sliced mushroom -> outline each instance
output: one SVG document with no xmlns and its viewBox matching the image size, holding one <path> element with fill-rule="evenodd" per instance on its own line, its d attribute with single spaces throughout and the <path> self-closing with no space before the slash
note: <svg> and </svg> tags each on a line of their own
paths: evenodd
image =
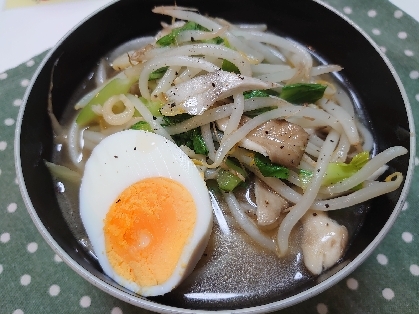
<svg viewBox="0 0 419 314">
<path fill-rule="evenodd" d="M 243 143 L 243 147 L 256 151 L 268 156 L 273 163 L 276 163 L 286 167 L 295 167 L 299 165 L 301 159 L 308 141 L 308 134 L 303 128 L 298 125 L 282 120 L 278 120 L 271 120 L 259 126 L 246 136 L 246 140 Z"/>
<path fill-rule="evenodd" d="M 267 187 L 264 183 L 257 179 L 255 183 L 255 195 L 257 208 L 256 212 L 258 225 L 263 226 L 268 226 L 273 224 L 277 222 L 279 218 L 281 213 L 289 206 L 288 202 L 278 194 Z"/>
<path fill-rule="evenodd" d="M 269 157 L 272 162 L 287 167 L 298 167 L 306 147 L 308 140 L 308 134 L 301 126 L 282 120 L 274 119 L 260 125 L 260 126 L 251 131 L 244 139 L 239 142 L 239 146 L 262 154 Z M 217 125 L 220 130 L 224 131 L 228 120 L 224 119 L 217 121 Z M 240 122 L 240 127 L 251 118 L 243 117 Z"/>
<path fill-rule="evenodd" d="M 231 96 L 236 93 L 254 89 L 268 89 L 277 86 L 273 83 L 264 82 L 258 79 L 220 70 L 199 76 L 185 82 L 178 84 L 167 91 L 162 98 L 166 98 L 166 103 L 161 110 L 163 115 L 175 115 L 183 113 L 188 113 L 192 115 L 200 115 L 218 100 Z"/>
<path fill-rule="evenodd" d="M 326 269 L 334 265 L 342 255 L 348 240 L 348 233 L 346 227 L 338 224 L 337 222 L 328 217 L 327 213 L 320 211 L 309 211 L 302 217 L 303 229 L 302 246 L 304 263 L 308 270 L 314 274 L 320 274 L 324 268 Z"/>
</svg>

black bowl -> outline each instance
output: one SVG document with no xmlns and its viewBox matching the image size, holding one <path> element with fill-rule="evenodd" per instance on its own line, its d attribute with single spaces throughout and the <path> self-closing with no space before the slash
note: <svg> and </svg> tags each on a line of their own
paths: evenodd
<svg viewBox="0 0 419 314">
<path fill-rule="evenodd" d="M 389 230 L 404 203 L 411 180 L 415 150 L 413 119 L 405 92 L 393 67 L 368 36 L 349 20 L 326 5 L 315 1 L 301 0 L 273 2 L 268 0 L 251 1 L 227 0 L 198 1 L 188 0 L 176 0 L 178 6 L 198 7 L 201 13 L 224 18 L 233 22 L 256 23 L 266 23 L 269 30 L 307 46 L 320 63 L 327 62 L 341 65 L 344 69 L 336 78 L 348 89 L 362 121 L 371 128 L 374 138 L 374 151 L 379 152 L 389 147 L 398 145 L 406 147 L 411 152 L 389 163 L 391 169 L 405 174 L 405 180 L 401 188 L 394 192 L 377 198 L 365 205 L 368 212 L 353 241 L 340 263 L 326 273 L 286 292 L 267 298 L 252 298 L 241 303 L 185 303 L 170 293 L 164 296 L 145 299 L 123 288 L 104 275 L 96 260 L 84 250 L 83 245 L 76 240 L 61 214 L 54 190 L 53 181 L 42 160 L 50 160 L 53 148 L 51 127 L 47 111 L 48 95 L 52 70 L 55 62 L 52 97 L 55 115 L 60 118 L 74 93 L 80 84 L 96 65 L 99 59 L 121 44 L 138 37 L 155 34 L 165 17 L 151 13 L 151 9 L 157 5 L 173 5 L 173 0 L 144 1 L 124 0 L 109 5 L 85 20 L 56 45 L 45 58 L 35 75 L 25 97 L 25 103 L 21 108 L 16 137 L 16 162 L 22 193 L 30 214 L 41 234 L 62 259 L 79 274 L 99 288 L 129 303 L 152 310 L 162 312 L 177 311 L 181 307 L 188 307 L 191 312 L 201 309 L 208 310 L 228 310 L 264 312 L 286 307 L 299 302 L 323 291 L 346 276 L 364 261 Z"/>
</svg>

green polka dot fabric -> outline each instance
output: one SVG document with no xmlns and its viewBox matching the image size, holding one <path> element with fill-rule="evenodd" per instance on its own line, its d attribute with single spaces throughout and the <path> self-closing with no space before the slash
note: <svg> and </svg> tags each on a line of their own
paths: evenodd
<svg viewBox="0 0 419 314">
<path fill-rule="evenodd" d="M 45 54 L 43 53 L 13 69 L 0 73 L 0 290 L 0 313 L 20 314 L 25 313 L 106 313 L 114 314 L 149 313 L 108 295 L 81 278 L 56 255 L 39 234 L 31 220 L 22 200 L 16 180 L 13 151 L 16 120 L 23 96 L 33 74 Z M 367 261 L 349 276 L 328 290 L 302 303 L 281 311 L 283 313 L 419 313 L 419 214 L 418 175 L 416 171 L 409 196 L 393 228 Z M 327 0 L 329 4 L 350 18 L 375 40 L 393 64 L 406 89 L 416 122 L 419 120 L 419 23 L 387 1 L 381 0 L 366 1 L 360 0 Z"/>
</svg>

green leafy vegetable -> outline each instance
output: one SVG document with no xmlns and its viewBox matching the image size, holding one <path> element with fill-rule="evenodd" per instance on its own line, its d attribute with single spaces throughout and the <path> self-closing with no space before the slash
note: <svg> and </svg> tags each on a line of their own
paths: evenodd
<svg viewBox="0 0 419 314">
<path fill-rule="evenodd" d="M 294 104 L 313 103 L 322 98 L 327 87 L 326 85 L 305 83 L 295 83 L 297 84 L 286 85 L 283 87 L 280 96 L 283 99 L 289 102 Z"/>
<path fill-rule="evenodd" d="M 247 177 L 247 172 L 242 168 L 238 162 L 231 158 L 227 158 L 225 162 L 226 166 L 233 171 L 222 169 L 219 172 L 216 180 L 218 185 L 221 190 L 229 192 L 235 189 L 239 185 L 243 182 L 243 179 Z M 240 174 L 236 175 L 235 173 Z"/>
<path fill-rule="evenodd" d="M 224 58 L 222 64 L 221 69 L 224 71 L 230 72 L 238 74 L 240 74 L 240 72 L 236 65 L 229 61 L 225 59 Z"/>
<path fill-rule="evenodd" d="M 322 185 L 325 186 L 332 185 L 352 176 L 364 166 L 369 160 L 369 153 L 365 151 L 354 156 L 349 164 L 343 163 L 329 163 L 325 175 L 324 174 Z"/>
<path fill-rule="evenodd" d="M 193 116 L 187 113 L 182 113 L 184 114 L 180 114 L 173 116 L 163 116 L 163 126 L 169 126 L 177 124 L 182 122 L 193 117 Z"/>
<path fill-rule="evenodd" d="M 168 34 L 159 39 L 156 43 L 161 46 L 168 46 L 173 44 L 176 42 L 176 38 L 182 31 L 191 30 L 195 30 L 208 32 L 210 31 L 206 28 L 194 22 L 189 21 L 182 26 L 174 29 Z M 212 44 L 220 44 L 224 42 L 224 39 L 218 36 L 212 39 L 199 41 L 202 42 Z M 192 37 L 191 40 L 193 42 L 195 41 Z"/>
<path fill-rule="evenodd" d="M 130 127 L 130 129 L 137 130 L 141 130 L 151 132 L 153 132 L 153 130 L 149 124 L 145 121 L 139 121 Z"/>
<path fill-rule="evenodd" d="M 198 154 L 202 154 L 207 155 L 208 153 L 208 149 L 203 138 L 199 127 L 191 130 L 178 134 L 172 136 L 173 139 L 178 146 L 183 145 L 188 147 Z M 193 116 L 186 113 L 180 114 L 173 116 L 163 116 L 163 121 L 162 126 L 169 126 L 177 124 L 189 119 Z"/>
<path fill-rule="evenodd" d="M 217 37 L 210 39 L 201 41 L 204 43 L 213 44 L 214 44 L 218 45 L 223 43 L 224 41 L 224 39 L 218 36 Z"/>
<path fill-rule="evenodd" d="M 256 165 L 263 176 L 268 177 L 275 177 L 281 179 L 287 179 L 289 175 L 289 169 L 280 165 L 272 163 L 269 158 L 259 153 L 255 153 L 254 158 L 255 165 Z"/>
<path fill-rule="evenodd" d="M 209 151 L 203 138 L 199 128 L 198 128 L 191 130 L 192 132 L 192 140 L 193 150 L 196 152 L 194 153 L 200 154 L 207 155 Z"/>
<path fill-rule="evenodd" d="M 176 40 L 176 37 L 183 31 L 189 30 L 193 30 L 208 31 L 206 28 L 194 22 L 189 21 L 182 26 L 174 29 L 168 34 L 159 39 L 156 43 L 161 46 L 168 46 L 174 44 Z"/>
<path fill-rule="evenodd" d="M 199 128 L 195 128 L 186 132 L 174 135 L 172 135 L 172 137 L 175 142 L 178 146 L 184 145 L 188 147 L 194 151 L 195 153 L 200 154 L 207 155 L 208 153 L 208 149 L 203 138 Z"/>
<path fill-rule="evenodd" d="M 154 80 L 159 79 L 164 76 L 165 73 L 169 67 L 168 66 L 164 67 L 163 67 L 156 70 L 149 74 L 149 80 Z"/>
<path fill-rule="evenodd" d="M 249 117 L 254 117 L 263 113 L 269 111 L 276 109 L 278 107 L 272 106 L 268 107 L 267 107 L 256 109 L 249 111 L 248 111 L 244 114 Z"/>
<path fill-rule="evenodd" d="M 279 97 L 280 94 L 274 90 L 251 90 L 243 93 L 245 99 L 249 99 L 257 97 L 265 97 L 274 96 Z"/>
<path fill-rule="evenodd" d="M 253 90 L 247 91 L 243 93 L 245 99 L 248 99 L 260 97 L 267 97 L 272 96 L 279 97 L 280 94 L 274 90 L 268 90 L 270 89 L 266 90 Z M 258 109 L 253 110 L 246 112 L 246 116 L 253 117 L 265 112 L 278 108 L 273 106 L 271 107 L 266 107 Z"/>
<path fill-rule="evenodd" d="M 86 126 L 91 123 L 97 121 L 99 117 L 93 112 L 92 107 L 94 105 L 103 105 L 111 96 L 122 94 L 126 94 L 129 90 L 131 86 L 134 82 L 132 79 L 124 78 L 115 78 L 107 83 L 87 104 L 86 106 L 82 108 L 78 115 L 76 119 L 76 123 L 81 127 Z"/>
</svg>

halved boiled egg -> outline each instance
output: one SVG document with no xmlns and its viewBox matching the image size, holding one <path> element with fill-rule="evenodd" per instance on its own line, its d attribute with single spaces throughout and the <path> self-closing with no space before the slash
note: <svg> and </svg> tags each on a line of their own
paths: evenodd
<svg viewBox="0 0 419 314">
<path fill-rule="evenodd" d="M 205 182 L 191 160 L 174 144 L 163 137 L 149 132 L 128 130 L 111 135 L 103 140 L 96 146 L 86 164 L 80 190 L 80 212 L 83 223 L 99 262 L 105 273 L 121 285 L 128 289 L 144 296 L 151 296 L 165 294 L 177 286 L 193 269 L 200 258 L 208 242 L 212 227 L 212 208 Z"/>
</svg>

